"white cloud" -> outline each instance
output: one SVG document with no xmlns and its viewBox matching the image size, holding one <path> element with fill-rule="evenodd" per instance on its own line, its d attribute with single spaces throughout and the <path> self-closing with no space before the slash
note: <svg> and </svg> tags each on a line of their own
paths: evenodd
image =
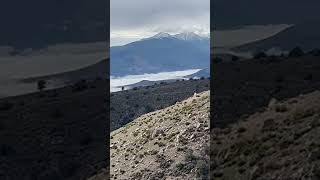
<svg viewBox="0 0 320 180">
<path fill-rule="evenodd" d="M 111 0 L 111 27 L 110 25 L 111 33 L 111 46 L 128 43 L 139 39 L 149 37 L 159 32 L 165 32 L 173 34 L 188 31 L 192 31 L 201 34 L 209 34 L 210 30 L 210 0 L 136 0 Z"/>
</svg>

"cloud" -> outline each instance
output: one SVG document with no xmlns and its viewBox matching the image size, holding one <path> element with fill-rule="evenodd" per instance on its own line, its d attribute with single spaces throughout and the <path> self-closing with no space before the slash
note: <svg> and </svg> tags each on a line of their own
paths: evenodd
<svg viewBox="0 0 320 180">
<path fill-rule="evenodd" d="M 121 39 L 127 39 L 130 41 L 151 36 L 159 32 L 177 33 L 187 31 L 193 31 L 198 33 L 207 34 L 210 32 L 210 0 L 137 0 L 111 0 L 111 8 L 110 6 L 111 14 L 111 27 L 110 25 L 111 33 L 111 44 L 114 44 Z"/>
</svg>

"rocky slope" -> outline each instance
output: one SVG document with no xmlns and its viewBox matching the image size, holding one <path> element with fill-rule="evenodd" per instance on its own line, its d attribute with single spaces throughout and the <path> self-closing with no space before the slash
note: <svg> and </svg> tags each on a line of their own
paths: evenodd
<svg viewBox="0 0 320 180">
<path fill-rule="evenodd" d="M 121 127 L 139 117 L 144 114 L 154 111 L 159 110 L 172 105 L 189 97 L 193 95 L 195 91 L 199 93 L 199 92 L 208 91 L 210 88 L 210 79 L 203 79 L 201 80 L 183 81 L 166 83 L 162 83 L 145 87 L 137 88 L 130 90 L 112 93 L 110 99 L 110 107 L 111 121 L 110 125 L 111 131 Z"/>
<path fill-rule="evenodd" d="M 320 92 L 316 91 L 305 95 L 301 95 L 283 102 L 277 102 L 274 98 L 270 101 L 269 106 L 262 111 L 254 114 L 225 129 L 213 129 L 211 136 L 211 156 L 210 174 L 213 179 L 236 180 L 272 180 L 270 179 L 279 180 L 287 179 L 294 180 L 316 180 L 320 179 Z"/>
<path fill-rule="evenodd" d="M 206 91 L 164 109 L 149 113 L 141 116 L 125 126 L 111 133 L 110 152 L 111 168 L 110 166 L 111 179 L 197 179 L 208 179 L 209 171 L 209 115 L 209 91 Z M 92 179 L 103 178 L 101 174 Z"/>
</svg>

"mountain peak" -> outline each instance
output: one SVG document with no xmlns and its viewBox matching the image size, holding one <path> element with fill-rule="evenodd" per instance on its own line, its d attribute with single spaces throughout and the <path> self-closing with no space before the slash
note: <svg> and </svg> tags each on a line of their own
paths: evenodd
<svg viewBox="0 0 320 180">
<path fill-rule="evenodd" d="M 161 32 L 149 38 L 142 39 L 144 40 L 155 39 L 172 38 L 185 41 L 196 41 L 203 40 L 207 37 L 203 37 L 193 32 L 186 32 L 173 35 L 168 34 L 170 33 Z"/>
<path fill-rule="evenodd" d="M 197 34 L 193 32 L 185 32 L 183 33 L 182 33 L 174 35 L 175 38 L 182 40 L 190 41 L 191 40 L 201 40 L 204 38 L 202 37 Z"/>
<path fill-rule="evenodd" d="M 155 35 L 151 37 L 142 39 L 143 40 L 158 39 L 169 38 L 173 36 L 168 33 L 162 32 L 159 33 L 158 33 Z"/>
<path fill-rule="evenodd" d="M 171 37 L 171 35 L 167 33 L 163 32 L 161 32 L 153 36 L 151 37 L 153 38 L 164 38 Z"/>
</svg>

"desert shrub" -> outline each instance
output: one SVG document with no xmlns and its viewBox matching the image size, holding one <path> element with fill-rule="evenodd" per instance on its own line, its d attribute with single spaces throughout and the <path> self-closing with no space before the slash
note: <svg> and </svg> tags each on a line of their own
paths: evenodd
<svg viewBox="0 0 320 180">
<path fill-rule="evenodd" d="M 275 106 L 275 111 L 278 112 L 284 112 L 288 111 L 288 109 L 286 105 L 282 104 L 278 104 L 276 105 Z"/>
<path fill-rule="evenodd" d="M 177 163 L 179 164 L 176 164 L 176 167 L 178 171 L 182 171 L 184 168 L 185 164 L 181 163 Z"/>
<path fill-rule="evenodd" d="M 311 73 L 307 74 L 304 78 L 304 80 L 309 81 L 311 81 L 313 79 L 313 75 L 314 74 Z"/>
<path fill-rule="evenodd" d="M 139 134 L 139 132 L 137 131 L 135 131 L 132 133 L 134 137 L 138 136 Z"/>
<path fill-rule="evenodd" d="M 284 81 L 284 77 L 281 75 L 277 75 L 275 78 L 275 82 L 280 83 L 282 83 Z"/>
<path fill-rule="evenodd" d="M 41 80 L 37 81 L 37 87 L 39 91 L 41 91 L 46 88 L 46 81 L 44 80 Z"/>
<path fill-rule="evenodd" d="M 80 145 L 84 146 L 87 145 L 88 145 L 93 142 L 93 138 L 91 134 L 87 133 L 83 134 L 82 134 L 80 138 L 80 142 L 79 140 Z"/>
<path fill-rule="evenodd" d="M 318 114 L 316 114 L 313 118 L 310 125 L 314 128 L 317 127 L 319 127 L 320 125 L 320 115 Z"/>
<path fill-rule="evenodd" d="M 58 90 L 53 90 L 51 97 L 58 97 L 59 95 L 60 94 L 56 91 Z"/>
<path fill-rule="evenodd" d="M 239 60 L 239 57 L 238 56 L 232 55 L 231 60 L 234 61 L 234 62 Z"/>
<path fill-rule="evenodd" d="M 62 117 L 63 115 L 63 114 L 60 109 L 56 109 L 52 112 L 52 116 L 54 119 L 58 119 Z"/>
<path fill-rule="evenodd" d="M 26 103 L 22 101 L 18 104 L 21 106 L 24 106 L 25 104 Z"/>
<path fill-rule="evenodd" d="M 192 151 L 190 150 L 191 151 L 187 151 L 185 155 L 185 161 L 188 162 L 192 162 L 197 160 L 198 158 L 194 155 Z"/>
<path fill-rule="evenodd" d="M 292 49 L 289 53 L 289 57 L 300 57 L 304 55 L 304 54 L 303 50 L 299 47 L 296 47 Z"/>
<path fill-rule="evenodd" d="M 94 79 L 97 81 L 101 81 L 103 79 L 99 76 L 98 76 Z"/>
<path fill-rule="evenodd" d="M 268 58 L 268 62 L 273 63 L 277 63 L 282 61 L 282 59 L 277 57 L 278 56 L 273 55 Z"/>
<path fill-rule="evenodd" d="M 196 168 L 196 174 L 198 178 L 204 179 L 208 179 L 209 174 L 209 170 L 208 163 L 203 160 L 199 160 L 197 163 Z"/>
<path fill-rule="evenodd" d="M 315 56 L 320 56 L 320 49 L 315 49 L 311 50 L 308 54 Z"/>
<path fill-rule="evenodd" d="M 294 120 L 298 120 L 303 119 L 307 117 L 311 117 L 310 116 L 314 115 L 315 112 L 311 109 L 296 109 L 291 115 L 291 119 Z"/>
<path fill-rule="evenodd" d="M 40 180 L 59 180 L 64 179 L 62 173 L 56 168 L 52 168 L 54 167 L 43 170 L 37 174 L 37 179 Z"/>
<path fill-rule="evenodd" d="M 60 162 L 59 167 L 60 171 L 62 174 L 64 178 L 69 178 L 71 177 L 78 171 L 81 166 L 80 162 L 75 160 L 64 160 Z"/>
<path fill-rule="evenodd" d="M 89 88 L 88 87 L 86 80 L 82 80 L 74 84 L 73 89 L 72 88 L 73 92 L 78 92 L 83 91 Z"/>
<path fill-rule="evenodd" d="M 246 128 L 244 127 L 239 127 L 237 131 L 238 133 L 242 133 L 246 131 Z"/>
<path fill-rule="evenodd" d="M 214 173 L 213 171 L 213 176 L 217 178 L 219 178 L 223 176 L 224 175 L 223 172 L 219 171 L 215 171 Z"/>
<path fill-rule="evenodd" d="M 6 101 L 0 104 L 0 111 L 6 111 L 11 110 L 14 106 L 14 104 L 10 102 Z"/>
<path fill-rule="evenodd" d="M 14 154 L 16 152 L 11 146 L 5 145 L 1 145 L 0 148 L 0 156 L 8 156 Z"/>
<path fill-rule="evenodd" d="M 254 60 L 255 59 L 259 59 L 267 57 L 267 54 L 265 52 L 261 51 L 257 52 L 256 51 L 253 55 Z"/>
</svg>

